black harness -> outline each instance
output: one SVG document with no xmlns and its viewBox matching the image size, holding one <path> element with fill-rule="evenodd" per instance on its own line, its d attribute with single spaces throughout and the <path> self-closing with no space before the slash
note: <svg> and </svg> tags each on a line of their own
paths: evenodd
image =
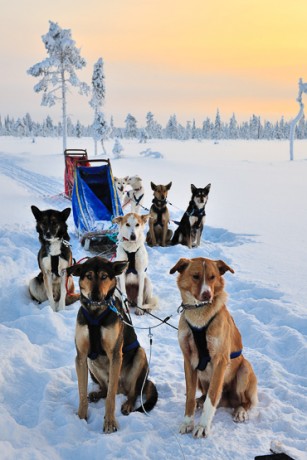
<svg viewBox="0 0 307 460">
<path fill-rule="evenodd" d="M 154 226 L 159 225 L 162 227 L 163 226 L 162 219 L 162 215 L 166 212 L 167 208 L 166 204 L 167 202 L 167 200 L 159 200 L 156 198 L 155 197 L 152 201 L 153 204 L 152 205 L 151 210 L 155 213 L 157 214 L 157 219 L 154 224 Z"/>
<path fill-rule="evenodd" d="M 196 369 L 202 371 L 206 369 L 207 365 L 211 359 L 208 348 L 207 344 L 207 340 L 206 336 L 207 330 L 210 325 L 215 318 L 217 314 L 216 313 L 209 321 L 206 325 L 201 328 L 194 327 L 187 321 L 190 328 L 193 334 L 194 341 L 198 350 L 199 362 Z M 230 359 L 234 359 L 238 357 L 242 354 L 242 350 L 238 350 L 240 351 L 230 353 Z"/>
<path fill-rule="evenodd" d="M 135 260 L 136 254 L 140 248 L 138 248 L 137 251 L 133 252 L 129 252 L 125 250 L 124 250 L 127 255 L 128 259 L 128 269 L 126 270 L 126 274 L 132 273 L 136 275 L 138 274 L 138 273 L 135 267 Z M 148 270 L 147 269 L 147 267 L 146 267 L 144 271 Z"/>
<path fill-rule="evenodd" d="M 205 210 L 205 206 L 202 208 L 197 208 L 194 204 L 193 207 L 191 211 L 187 210 L 186 213 L 189 217 L 193 217 L 191 216 L 197 217 L 197 221 L 193 224 L 193 228 L 197 229 L 200 228 L 203 217 L 206 216 Z"/>
<path fill-rule="evenodd" d="M 144 196 L 144 194 L 142 194 L 138 199 L 133 192 L 132 197 L 130 196 L 131 192 L 132 191 L 128 191 L 127 194 L 127 195 L 131 200 L 133 197 L 134 203 L 135 201 L 136 205 L 140 205 L 139 204 Z M 140 189 L 134 189 L 137 191 L 142 190 Z"/>
<path fill-rule="evenodd" d="M 90 349 L 88 355 L 88 359 L 95 360 L 100 355 L 105 356 L 106 353 L 102 346 L 101 339 L 101 327 L 104 325 L 105 321 L 110 314 L 115 314 L 112 309 L 110 304 L 100 315 L 96 317 L 92 315 L 87 309 L 81 306 L 81 310 L 82 312 L 89 330 L 90 345 Z M 123 347 L 122 352 L 126 353 L 139 347 L 140 345 L 137 339 L 129 344 L 127 344 Z M 128 318 L 124 320 L 130 322 Z"/>
</svg>

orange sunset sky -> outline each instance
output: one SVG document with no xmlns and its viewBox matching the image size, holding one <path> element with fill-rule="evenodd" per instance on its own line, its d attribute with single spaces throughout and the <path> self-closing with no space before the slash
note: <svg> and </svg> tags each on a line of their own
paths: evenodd
<svg viewBox="0 0 307 460">
<path fill-rule="evenodd" d="M 307 0 L 191 0 L 187 1 L 171 0 L 0 0 L 1 14 L 0 43 L 1 76 L 0 95 L 0 115 L 23 116 L 28 111 L 35 120 L 40 120 L 49 114 L 56 122 L 62 116 L 60 103 L 51 109 L 40 107 L 41 95 L 34 93 L 33 87 L 39 80 L 26 74 L 27 69 L 47 56 L 41 37 L 49 28 L 49 20 L 57 22 L 62 28 L 71 29 L 73 38 L 87 62 L 86 68 L 78 73 L 79 78 L 90 83 L 94 64 L 100 56 L 105 62 L 106 101 L 104 109 L 107 119 L 113 114 L 115 125 L 123 125 L 128 112 L 136 117 L 139 126 L 144 125 L 146 113 L 152 110 L 158 122 L 165 124 L 171 114 L 175 113 L 182 124 L 194 118 L 199 125 L 207 116 L 214 118 L 218 107 L 223 121 L 228 121 L 234 111 L 239 121 L 246 120 L 254 113 L 274 122 L 283 115 L 290 120 L 298 111 L 297 97 L 299 77 L 307 82 Z M 74 122 L 91 123 L 93 114 L 86 97 L 79 96 L 74 89 L 68 100 L 68 112 Z"/>
</svg>

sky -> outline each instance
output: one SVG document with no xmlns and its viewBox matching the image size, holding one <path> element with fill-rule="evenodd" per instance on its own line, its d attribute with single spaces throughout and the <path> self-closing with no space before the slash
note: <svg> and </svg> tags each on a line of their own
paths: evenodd
<svg viewBox="0 0 307 460">
<path fill-rule="evenodd" d="M 78 73 L 79 78 L 90 84 L 94 64 L 101 56 L 104 60 L 106 99 L 104 110 L 107 118 L 113 116 L 116 125 L 123 125 L 128 112 L 135 116 L 139 126 L 144 126 L 147 112 L 151 111 L 158 122 L 164 124 L 174 112 L 182 124 L 194 118 L 199 125 L 207 116 L 214 118 L 218 107 L 223 121 L 228 121 L 233 112 L 239 121 L 248 120 L 252 113 L 273 121 L 283 116 L 287 119 L 293 118 L 298 111 L 297 98 L 299 77 L 307 82 L 307 0 L 232 0 L 192 0 L 188 2 L 179 0 L 67 0 L 10 0 L 0 0 L 1 21 L 0 36 L 0 66 L 1 70 L 0 101 L 0 115 L 23 116 L 28 112 L 38 121 L 49 115 L 56 121 L 62 116 L 60 103 L 51 109 L 40 106 L 42 96 L 32 91 L 37 79 L 26 74 L 27 69 L 47 56 L 41 36 L 49 31 L 49 20 L 56 22 L 64 29 L 71 29 L 73 39 L 87 62 L 87 67 Z M 73 90 L 68 99 L 68 112 L 73 122 L 91 123 L 94 114 L 86 98 Z"/>
</svg>

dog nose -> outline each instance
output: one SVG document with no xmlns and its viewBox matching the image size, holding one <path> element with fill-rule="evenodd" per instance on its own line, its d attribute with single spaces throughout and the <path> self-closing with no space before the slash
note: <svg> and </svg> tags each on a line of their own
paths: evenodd
<svg viewBox="0 0 307 460">
<path fill-rule="evenodd" d="M 136 236 L 133 232 L 130 236 L 130 240 L 135 241 L 136 240 Z"/>
<path fill-rule="evenodd" d="M 202 292 L 201 295 L 201 300 L 204 301 L 210 301 L 211 297 L 211 294 L 209 290 L 206 290 Z"/>
</svg>

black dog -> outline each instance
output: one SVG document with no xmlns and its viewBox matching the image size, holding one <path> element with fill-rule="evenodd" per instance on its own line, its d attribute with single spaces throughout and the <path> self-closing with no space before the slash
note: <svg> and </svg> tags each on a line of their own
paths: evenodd
<svg viewBox="0 0 307 460">
<path fill-rule="evenodd" d="M 205 222 L 205 207 L 207 202 L 211 184 L 209 184 L 203 188 L 196 188 L 192 183 L 191 185 L 192 196 L 189 205 L 182 218 L 175 232 L 171 242 L 172 245 L 180 244 L 188 246 L 190 248 L 199 246 L 202 233 Z"/>
<path fill-rule="evenodd" d="M 36 227 L 41 245 L 38 255 L 38 264 L 41 271 L 38 276 L 32 279 L 29 284 L 29 289 L 31 297 L 40 303 L 49 300 L 51 308 L 55 311 L 65 309 L 65 304 L 69 305 L 78 300 L 80 296 L 74 293 L 74 285 L 72 276 L 67 277 L 66 268 L 72 264 L 72 253 L 68 242 L 70 238 L 67 232 L 67 225 L 66 221 L 70 214 L 71 209 L 67 208 L 62 211 L 50 209 L 41 212 L 36 206 L 31 206 L 32 212 L 36 220 Z"/>
</svg>

